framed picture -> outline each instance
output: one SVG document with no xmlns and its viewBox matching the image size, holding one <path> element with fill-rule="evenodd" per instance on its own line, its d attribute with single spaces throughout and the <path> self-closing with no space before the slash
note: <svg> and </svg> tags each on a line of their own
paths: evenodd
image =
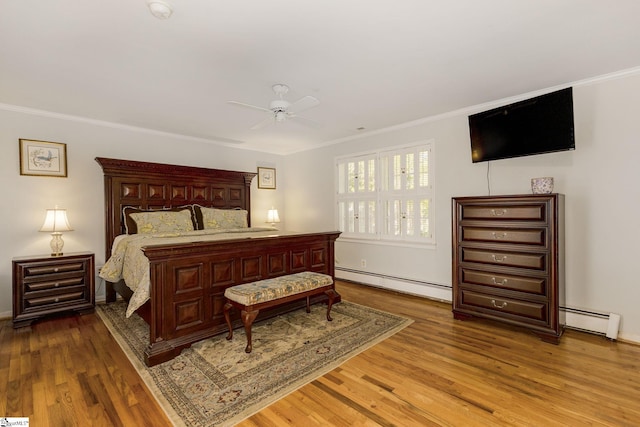
<svg viewBox="0 0 640 427">
<path fill-rule="evenodd" d="M 42 176 L 67 177 L 67 165 L 66 144 L 62 143 L 23 139 L 19 139 L 20 151 L 20 174 L 25 175 Z"/>
<path fill-rule="evenodd" d="M 275 168 L 258 167 L 258 188 L 265 189 L 276 189 L 276 172 Z"/>
</svg>

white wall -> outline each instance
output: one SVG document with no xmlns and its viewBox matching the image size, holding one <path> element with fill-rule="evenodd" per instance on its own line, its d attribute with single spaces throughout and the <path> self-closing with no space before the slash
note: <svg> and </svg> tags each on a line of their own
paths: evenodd
<svg viewBox="0 0 640 427">
<path fill-rule="evenodd" d="M 56 205 L 66 209 L 73 231 L 64 233 L 64 252 L 93 251 L 96 255 L 96 266 L 104 264 L 105 244 L 103 173 L 94 157 L 105 157 L 254 172 L 258 166 L 276 167 L 278 183 L 286 178 L 281 167 L 282 157 L 232 148 L 167 135 L 73 120 L 15 112 L 0 108 L 0 179 L 5 206 L 0 224 L 0 317 L 10 317 L 12 312 L 12 292 L 11 261 L 13 257 L 48 254 L 51 234 L 38 232 L 44 220 L 45 210 Z M 67 143 L 68 157 L 68 178 L 23 176 L 19 174 L 19 138 Z M 257 189 L 257 178 L 252 184 L 252 226 L 264 226 L 268 207 L 283 205 L 283 191 L 279 188 L 275 190 Z M 96 281 L 98 299 L 104 292 L 102 281 Z M 286 219 L 283 214 L 283 227 Z"/>
<path fill-rule="evenodd" d="M 285 160 L 287 171 L 296 178 L 286 183 L 286 215 L 292 228 L 303 230 L 334 228 L 334 190 L 333 163 L 336 156 L 431 139 L 435 140 L 435 229 L 437 244 L 435 248 L 417 248 L 338 242 L 336 250 L 337 267 L 414 280 L 423 283 L 407 282 L 372 278 L 369 283 L 451 300 L 451 198 L 455 196 L 487 195 L 489 183 L 492 195 L 530 193 L 530 178 L 550 175 L 555 178 L 555 191 L 566 195 L 566 307 L 600 313 L 616 312 L 622 316 L 619 338 L 640 342 L 640 289 L 635 272 L 640 212 L 640 169 L 636 164 L 640 158 L 640 141 L 637 122 L 640 115 L 640 77 L 637 73 L 621 77 L 574 84 L 574 111 L 576 130 L 576 151 L 471 164 L 467 111 L 343 143 L 289 156 Z M 367 259 L 367 268 L 361 266 L 361 259 Z"/>
</svg>

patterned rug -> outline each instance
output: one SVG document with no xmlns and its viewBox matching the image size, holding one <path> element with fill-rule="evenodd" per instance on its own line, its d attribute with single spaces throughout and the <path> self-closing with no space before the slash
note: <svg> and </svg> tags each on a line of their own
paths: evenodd
<svg viewBox="0 0 640 427">
<path fill-rule="evenodd" d="M 147 324 L 135 314 L 128 319 L 125 318 L 125 303 L 99 304 L 96 311 L 125 352 L 175 426 L 222 426 L 233 425 L 259 411 L 277 400 L 330 371 L 352 357 L 408 326 L 413 321 L 399 316 L 344 301 L 332 307 L 333 322 L 326 322 L 326 305 L 318 304 L 311 307 L 311 313 L 307 314 L 304 309 L 253 324 L 253 352 L 245 354 L 246 338 L 243 328 L 235 329 L 233 340 L 227 341 L 224 334 L 196 343 L 172 360 L 149 368 L 143 363 L 143 352 L 149 341 Z"/>
</svg>

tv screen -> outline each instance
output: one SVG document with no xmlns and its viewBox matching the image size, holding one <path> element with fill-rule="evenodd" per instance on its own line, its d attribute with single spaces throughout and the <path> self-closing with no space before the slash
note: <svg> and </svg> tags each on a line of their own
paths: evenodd
<svg viewBox="0 0 640 427">
<path fill-rule="evenodd" d="M 472 163 L 575 149 L 573 110 L 572 88 L 568 88 L 469 116 L 469 123 L 471 142 Z"/>
</svg>

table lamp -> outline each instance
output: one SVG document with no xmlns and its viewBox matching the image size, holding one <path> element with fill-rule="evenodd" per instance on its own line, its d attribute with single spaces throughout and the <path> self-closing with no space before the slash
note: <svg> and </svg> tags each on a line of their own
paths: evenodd
<svg viewBox="0 0 640 427">
<path fill-rule="evenodd" d="M 271 223 L 272 226 L 275 226 L 275 223 L 279 223 L 281 221 L 280 220 L 277 209 L 276 209 L 272 207 L 268 212 L 267 219 L 266 223 Z"/>
<path fill-rule="evenodd" d="M 64 242 L 62 238 L 62 231 L 73 231 L 67 219 L 66 209 L 59 209 L 57 206 L 53 209 L 47 209 L 44 223 L 39 231 L 44 232 L 51 232 L 52 238 L 50 244 L 52 256 L 62 256 L 63 254 L 62 250 L 64 245 Z"/>
</svg>

